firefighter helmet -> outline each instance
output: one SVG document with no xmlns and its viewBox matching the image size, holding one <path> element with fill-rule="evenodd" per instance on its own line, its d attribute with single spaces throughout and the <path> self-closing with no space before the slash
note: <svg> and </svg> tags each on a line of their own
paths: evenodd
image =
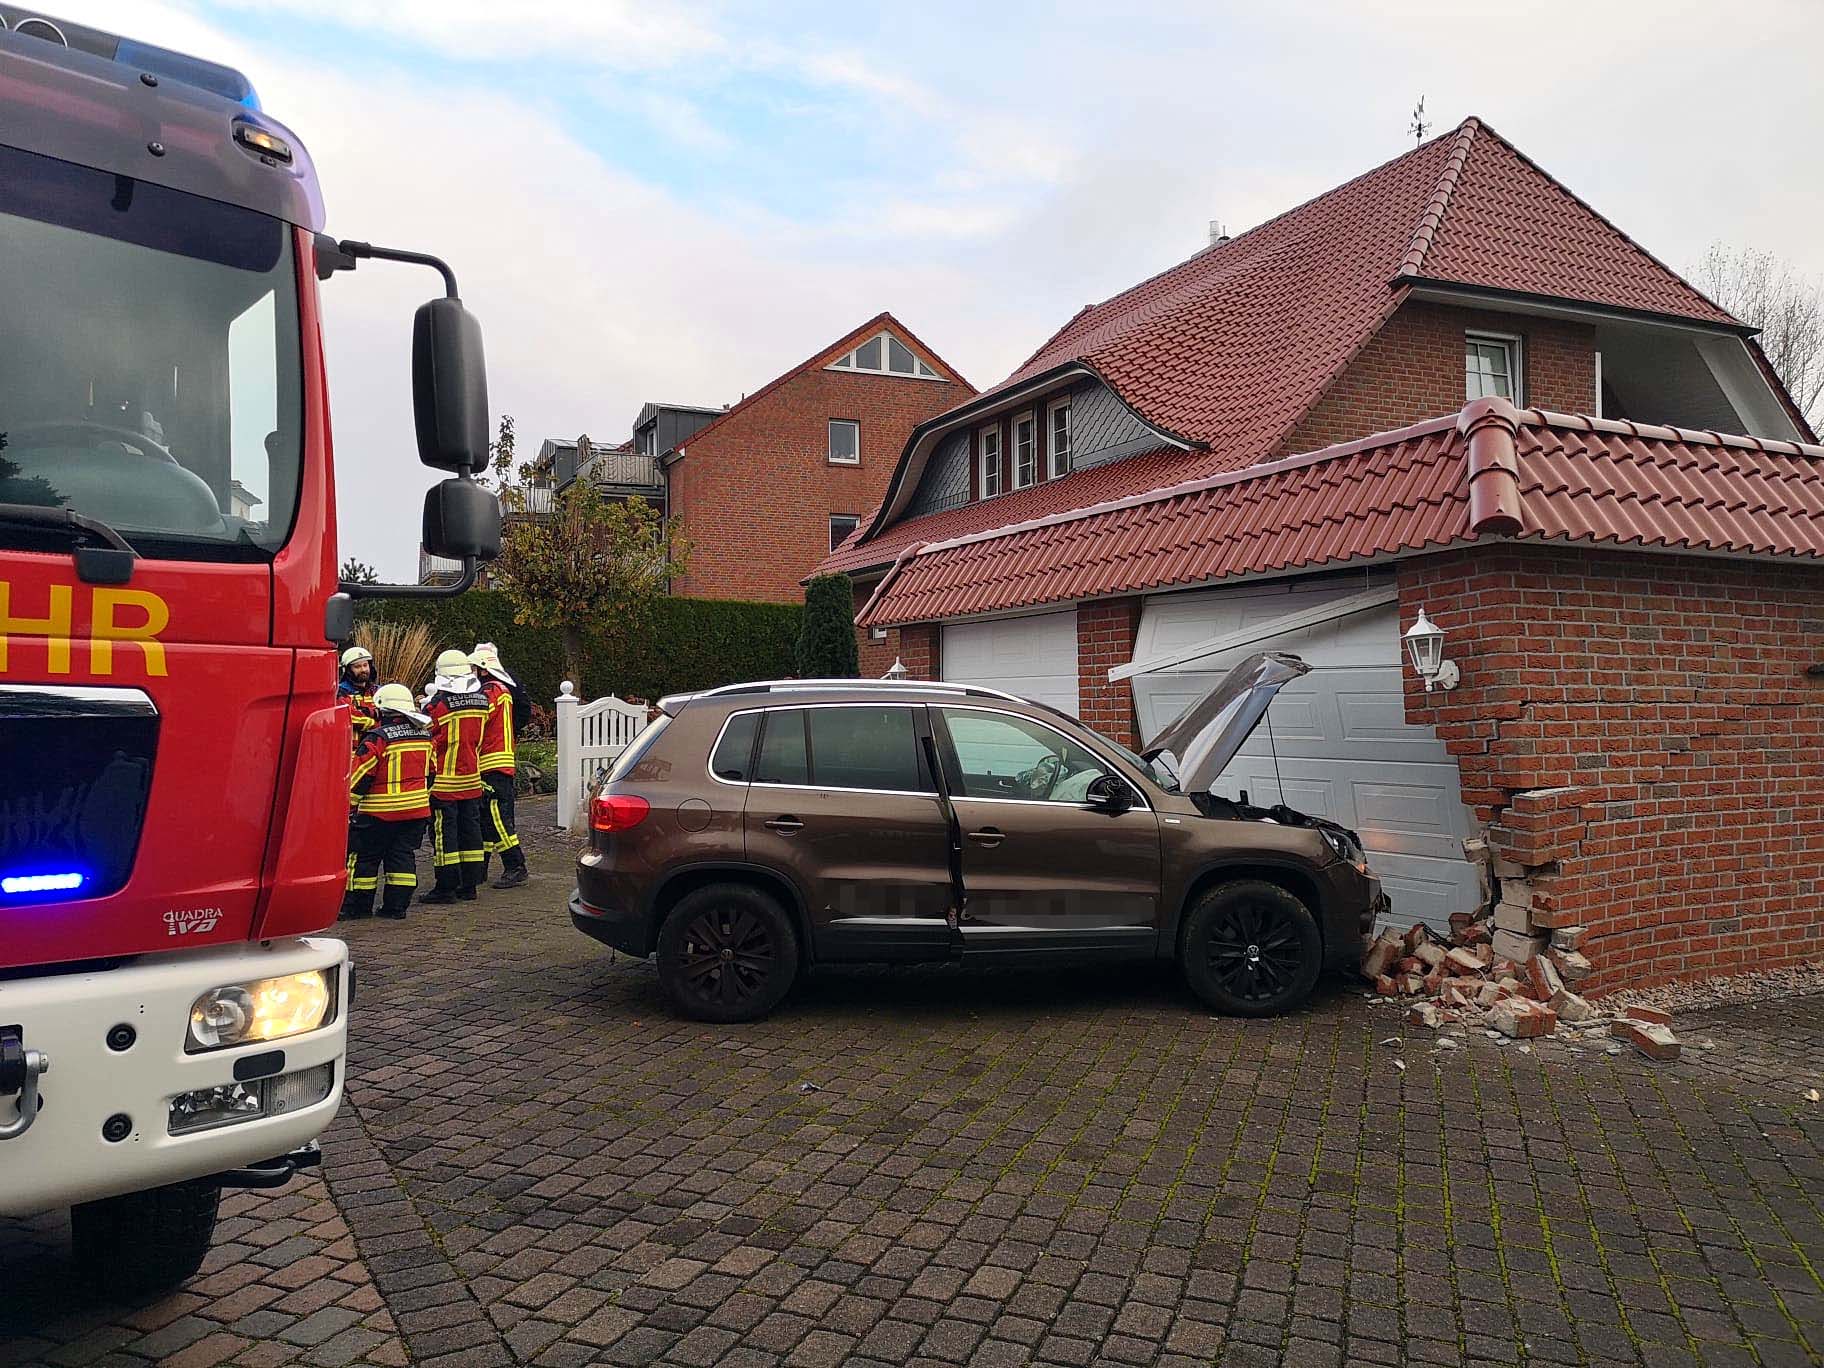
<svg viewBox="0 0 1824 1368">
<path fill-rule="evenodd" d="M 472 664 L 476 667 L 487 671 L 496 678 L 510 686 L 515 684 L 514 679 L 502 664 L 498 649 L 493 642 L 479 642 L 469 657 Z"/>
<path fill-rule="evenodd" d="M 374 660 L 371 652 L 364 647 L 356 645 L 348 648 L 343 652 L 340 658 L 340 667 L 345 670 L 356 663 Z"/>
<path fill-rule="evenodd" d="M 381 686 L 373 696 L 374 706 L 379 709 L 399 713 L 422 723 L 429 721 L 418 710 L 412 693 L 404 684 L 390 683 Z"/>
<path fill-rule="evenodd" d="M 458 677 L 473 674 L 473 667 L 469 655 L 458 649 L 446 649 L 437 656 L 434 666 L 435 675 L 449 677 Z"/>
</svg>

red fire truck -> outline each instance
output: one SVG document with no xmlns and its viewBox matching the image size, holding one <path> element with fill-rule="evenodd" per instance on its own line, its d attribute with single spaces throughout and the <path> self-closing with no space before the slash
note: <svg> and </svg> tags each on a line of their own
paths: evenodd
<svg viewBox="0 0 1824 1368">
<path fill-rule="evenodd" d="M 114 1292 L 157 1287 L 188 1277 L 207 1251 L 223 1186 L 275 1187 L 317 1158 L 315 1142 L 340 1104 L 353 977 L 344 943 L 317 935 L 334 923 L 344 875 L 350 718 L 335 696 L 336 644 L 349 636 L 358 594 L 459 592 L 500 544 L 499 504 L 469 477 L 486 462 L 488 414 L 479 328 L 436 258 L 328 238 L 312 164 L 296 135 L 263 113 L 245 77 L 223 66 L 0 4 L 0 1217 L 70 1207 L 77 1258 Z M 330 424 L 319 321 L 319 282 L 373 257 L 438 268 L 446 288 L 413 318 L 413 388 L 420 459 L 450 473 L 425 499 L 424 545 L 467 566 L 455 587 L 338 585 Z"/>
</svg>

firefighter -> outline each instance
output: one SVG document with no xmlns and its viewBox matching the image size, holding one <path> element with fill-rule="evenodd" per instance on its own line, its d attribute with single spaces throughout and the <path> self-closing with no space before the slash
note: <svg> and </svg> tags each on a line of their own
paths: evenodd
<svg viewBox="0 0 1824 1368">
<path fill-rule="evenodd" d="M 350 703 L 354 745 L 358 748 L 365 733 L 375 726 L 379 719 L 374 705 L 375 669 L 372 653 L 357 644 L 346 649 L 340 657 L 341 668 L 337 691 L 339 697 Z"/>
<path fill-rule="evenodd" d="M 431 786 L 434 887 L 420 901 L 438 904 L 474 899 L 481 880 L 484 856 L 481 812 L 484 789 L 479 766 L 481 744 L 488 717 L 488 699 L 466 653 L 450 648 L 438 656 L 426 711 L 431 721 L 434 777 Z"/>
<path fill-rule="evenodd" d="M 347 885 L 340 918 L 355 919 L 372 915 L 375 892 L 384 870 L 384 887 L 379 916 L 403 920 L 417 888 L 416 852 L 431 811 L 429 789 L 432 743 L 429 718 L 414 708 L 412 694 L 404 685 L 392 683 L 381 686 L 373 695 L 377 721 L 361 738 L 350 780 L 351 827 Z"/>
<path fill-rule="evenodd" d="M 479 763 L 486 791 L 483 796 L 484 855 L 481 879 L 486 880 L 491 855 L 499 854 L 503 867 L 502 876 L 491 887 L 504 890 L 527 882 L 527 862 L 516 831 L 515 808 L 515 740 L 522 707 L 519 686 L 501 662 L 497 647 L 491 642 L 479 642 L 469 657 L 481 679 L 489 707 Z"/>
</svg>

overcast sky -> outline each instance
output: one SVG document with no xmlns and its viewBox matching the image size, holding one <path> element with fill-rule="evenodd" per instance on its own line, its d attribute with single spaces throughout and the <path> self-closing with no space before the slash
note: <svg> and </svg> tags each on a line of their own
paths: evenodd
<svg viewBox="0 0 1824 1368">
<path fill-rule="evenodd" d="M 1824 275 L 1824 99 L 1817 94 L 1824 6 L 1805 0 L 1465 5 L 1459 0 L 1254 4 L 664 4 L 654 0 L 276 0 L 58 0 L 55 13 L 239 66 L 315 157 L 334 233 L 446 256 L 485 329 L 494 412 L 515 415 L 524 452 L 549 435 L 621 440 L 642 401 L 732 402 L 883 308 L 891 310 L 979 387 L 1001 379 L 1073 312 L 1199 249 L 1214 217 L 1234 233 L 1403 151 L 1411 107 L 1422 94 L 1434 133 L 1476 113 L 1671 265 L 1689 267 L 1712 239 L 1769 249 Z M 324 286 L 343 548 L 398 578 L 415 574 L 419 494 L 434 478 L 415 460 L 408 389 L 410 311 L 435 285 L 428 274 L 374 264 Z"/>
</svg>

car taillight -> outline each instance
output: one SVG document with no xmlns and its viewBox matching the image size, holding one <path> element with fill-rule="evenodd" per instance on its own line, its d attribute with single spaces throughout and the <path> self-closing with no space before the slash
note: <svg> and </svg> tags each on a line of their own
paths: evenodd
<svg viewBox="0 0 1824 1368">
<path fill-rule="evenodd" d="M 608 833 L 630 829 L 641 823 L 649 813 L 650 805 L 645 798 L 634 795 L 600 795 L 591 800 L 591 826 L 595 831 Z"/>
</svg>

